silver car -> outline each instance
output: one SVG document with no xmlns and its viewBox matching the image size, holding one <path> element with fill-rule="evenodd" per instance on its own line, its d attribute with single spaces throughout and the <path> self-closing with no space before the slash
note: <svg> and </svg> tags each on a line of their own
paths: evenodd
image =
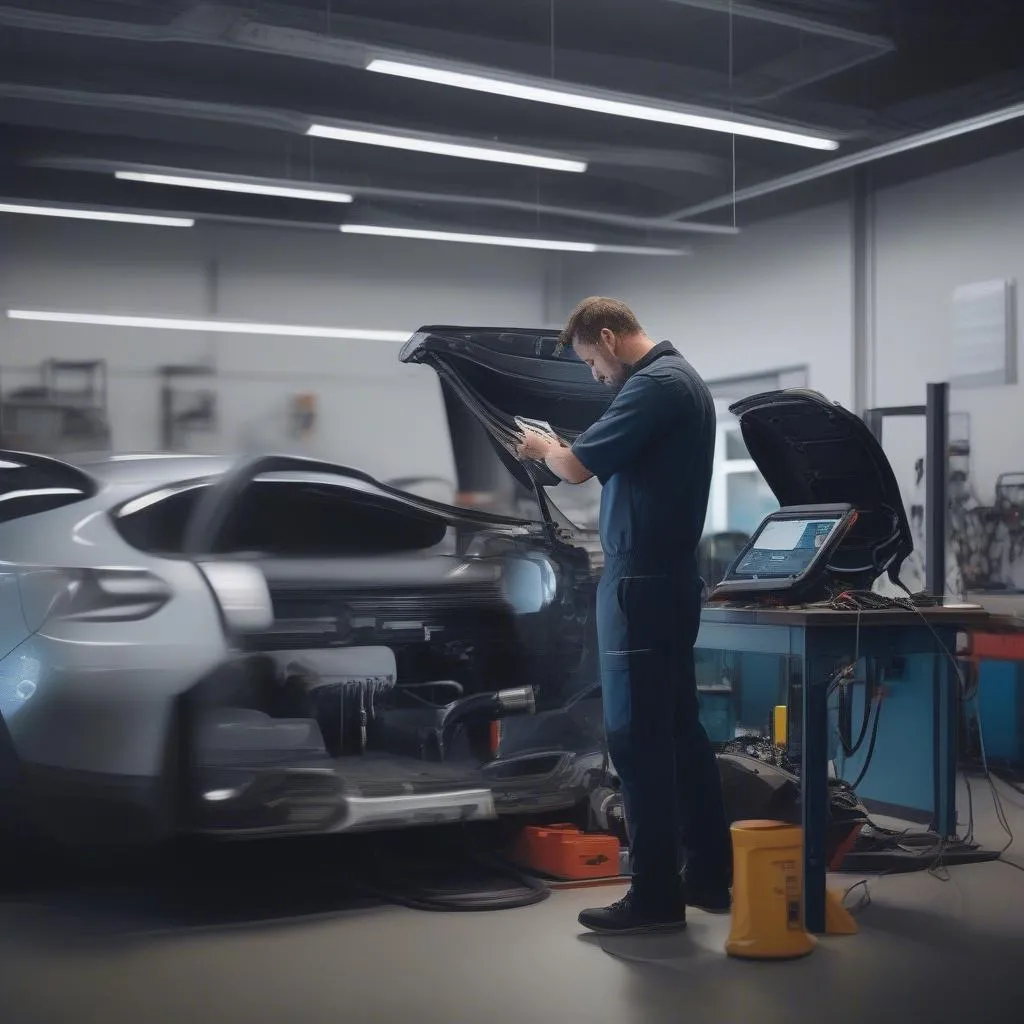
<svg viewBox="0 0 1024 1024">
<path fill-rule="evenodd" d="M 402 350 L 403 361 L 430 364 L 532 501 L 528 514 L 505 514 L 441 503 L 377 482 L 360 471 L 286 455 L 234 460 L 194 456 L 120 456 L 70 461 L 16 452 L 0 452 L 0 825 L 22 825 L 72 843 L 153 841 L 184 832 L 236 837 L 349 831 L 571 810 L 585 802 L 602 775 L 601 715 L 592 612 L 601 556 L 593 529 L 577 527 L 559 512 L 543 467 L 520 466 L 509 454 L 514 415 L 542 417 L 570 439 L 601 414 L 609 396 L 551 332 L 426 327 Z"/>
</svg>

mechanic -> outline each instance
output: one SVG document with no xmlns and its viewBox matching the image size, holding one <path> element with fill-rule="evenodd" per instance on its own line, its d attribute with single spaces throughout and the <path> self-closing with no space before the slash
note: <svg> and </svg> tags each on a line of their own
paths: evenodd
<svg viewBox="0 0 1024 1024">
<path fill-rule="evenodd" d="M 687 904 L 715 912 L 729 912 L 732 861 L 731 844 L 716 757 L 700 720 L 693 652 L 699 626 L 704 585 L 698 574 L 697 550 L 707 512 L 716 432 L 714 401 L 701 377 L 668 341 L 657 344 L 647 336 L 633 312 L 618 300 L 594 296 L 579 303 L 560 337 L 591 368 L 595 380 L 620 389 L 603 415 L 569 447 L 527 428 L 522 434 L 519 457 L 543 462 L 560 478 L 575 485 L 596 476 L 603 485 L 599 529 L 606 562 L 597 597 L 597 622 L 605 727 L 610 755 L 622 784 L 632 863 L 632 886 L 624 898 L 608 907 L 583 911 L 579 923 L 595 931 L 621 934 L 685 927 Z"/>
</svg>

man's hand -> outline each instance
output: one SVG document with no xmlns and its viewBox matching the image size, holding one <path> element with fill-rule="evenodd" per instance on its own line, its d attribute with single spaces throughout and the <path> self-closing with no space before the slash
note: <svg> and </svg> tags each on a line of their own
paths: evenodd
<svg viewBox="0 0 1024 1024">
<path fill-rule="evenodd" d="M 520 460 L 535 460 L 543 463 L 559 478 L 573 484 L 582 483 L 591 478 L 592 474 L 577 458 L 570 447 L 560 440 L 551 438 L 527 427 L 521 427 L 521 441 L 517 447 L 517 454 Z"/>
<path fill-rule="evenodd" d="M 558 442 L 535 430 L 523 426 L 521 429 L 520 442 L 517 447 L 517 455 L 520 460 L 527 460 L 544 461 L 551 452 L 561 447 Z"/>
</svg>

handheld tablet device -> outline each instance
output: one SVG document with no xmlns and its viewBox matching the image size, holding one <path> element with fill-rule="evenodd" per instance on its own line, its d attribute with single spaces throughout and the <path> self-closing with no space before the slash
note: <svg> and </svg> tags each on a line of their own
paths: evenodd
<svg viewBox="0 0 1024 1024">
<path fill-rule="evenodd" d="M 520 416 L 515 416 L 514 419 L 517 425 L 522 429 L 528 428 L 557 441 L 561 440 L 547 421 L 538 420 Z"/>
</svg>

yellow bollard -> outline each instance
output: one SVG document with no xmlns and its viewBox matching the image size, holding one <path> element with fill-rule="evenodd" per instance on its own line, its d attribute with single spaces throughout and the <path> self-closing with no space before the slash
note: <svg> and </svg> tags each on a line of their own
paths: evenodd
<svg viewBox="0 0 1024 1024">
<path fill-rule="evenodd" d="M 732 923 L 725 951 L 731 956 L 752 959 L 788 959 L 808 955 L 815 947 L 815 940 L 804 928 L 802 890 L 802 835 L 801 828 L 777 821 L 753 820 L 734 823 L 731 827 L 734 863 Z"/>
</svg>

